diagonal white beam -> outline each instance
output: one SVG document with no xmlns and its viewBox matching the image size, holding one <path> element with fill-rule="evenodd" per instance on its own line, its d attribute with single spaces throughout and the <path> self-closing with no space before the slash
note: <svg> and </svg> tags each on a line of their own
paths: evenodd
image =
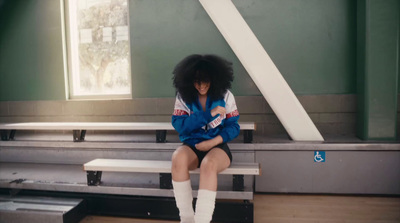
<svg viewBox="0 0 400 223">
<path fill-rule="evenodd" d="M 306 112 L 289 86 L 267 53 L 239 12 L 234 5 L 231 0 L 200 0 L 200 2 L 230 46 L 245 68 L 257 86 L 292 139 L 296 141 L 325 141 Z"/>
</svg>

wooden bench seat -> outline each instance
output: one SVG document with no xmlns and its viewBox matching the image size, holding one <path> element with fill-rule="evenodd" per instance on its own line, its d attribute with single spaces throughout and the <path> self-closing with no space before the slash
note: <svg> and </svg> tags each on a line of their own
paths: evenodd
<svg viewBox="0 0 400 223">
<path fill-rule="evenodd" d="M 87 174 L 88 185 L 94 186 L 100 184 L 102 172 L 104 171 L 117 172 L 126 172 L 149 173 L 156 173 L 160 174 L 160 189 L 172 189 L 171 178 L 171 161 L 149 160 L 134 160 L 112 159 L 96 159 L 82 165 Z M 230 167 L 218 174 L 224 174 L 233 175 L 233 191 L 244 191 L 244 175 L 260 175 L 260 167 L 258 163 L 233 163 Z M 197 169 L 189 172 L 192 174 L 199 174 L 199 169 Z"/>
<path fill-rule="evenodd" d="M 1 139 L 4 141 L 14 139 L 16 130 L 72 130 L 74 142 L 84 141 L 87 130 L 144 130 L 142 131 L 152 130 L 156 130 L 156 142 L 166 142 L 166 134 L 167 130 L 175 130 L 170 122 L 28 122 L 24 123 L 0 123 Z M 253 132 L 256 128 L 254 122 L 241 122 L 239 124 L 242 131 L 244 131 L 244 143 L 251 143 L 253 139 Z"/>
</svg>

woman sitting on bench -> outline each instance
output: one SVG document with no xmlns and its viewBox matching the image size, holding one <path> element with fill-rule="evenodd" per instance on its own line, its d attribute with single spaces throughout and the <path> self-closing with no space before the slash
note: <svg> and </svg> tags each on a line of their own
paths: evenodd
<svg viewBox="0 0 400 223">
<path fill-rule="evenodd" d="M 217 183 L 217 174 L 229 167 L 232 161 L 232 156 L 227 143 L 239 135 L 240 128 L 238 124 L 239 115 L 233 94 L 228 90 L 233 80 L 233 71 L 231 63 L 220 57 L 213 55 L 190 55 L 177 64 L 174 70 L 173 82 L 177 92 L 176 100 L 172 120 L 172 124 L 178 133 L 183 145 L 176 149 L 172 157 L 172 180 L 175 198 L 181 221 L 185 223 L 207 223 L 211 221 L 215 206 Z M 194 213 L 192 204 L 193 200 L 189 171 L 200 167 L 200 182 L 196 206 L 196 215 Z"/>
</svg>

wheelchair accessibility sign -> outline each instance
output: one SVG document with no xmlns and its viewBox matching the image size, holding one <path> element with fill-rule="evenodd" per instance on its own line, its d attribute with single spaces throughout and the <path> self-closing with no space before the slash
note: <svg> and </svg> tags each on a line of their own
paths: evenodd
<svg viewBox="0 0 400 223">
<path fill-rule="evenodd" d="M 326 159 L 325 154 L 326 156 L 325 151 L 314 151 L 314 162 L 325 162 Z"/>
</svg>

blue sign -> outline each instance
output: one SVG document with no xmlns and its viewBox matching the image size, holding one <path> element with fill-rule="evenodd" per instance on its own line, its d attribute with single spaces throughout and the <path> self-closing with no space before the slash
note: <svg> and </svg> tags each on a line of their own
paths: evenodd
<svg viewBox="0 0 400 223">
<path fill-rule="evenodd" d="M 325 151 L 314 151 L 314 162 L 325 162 L 326 159 L 325 154 L 326 156 Z"/>
</svg>

